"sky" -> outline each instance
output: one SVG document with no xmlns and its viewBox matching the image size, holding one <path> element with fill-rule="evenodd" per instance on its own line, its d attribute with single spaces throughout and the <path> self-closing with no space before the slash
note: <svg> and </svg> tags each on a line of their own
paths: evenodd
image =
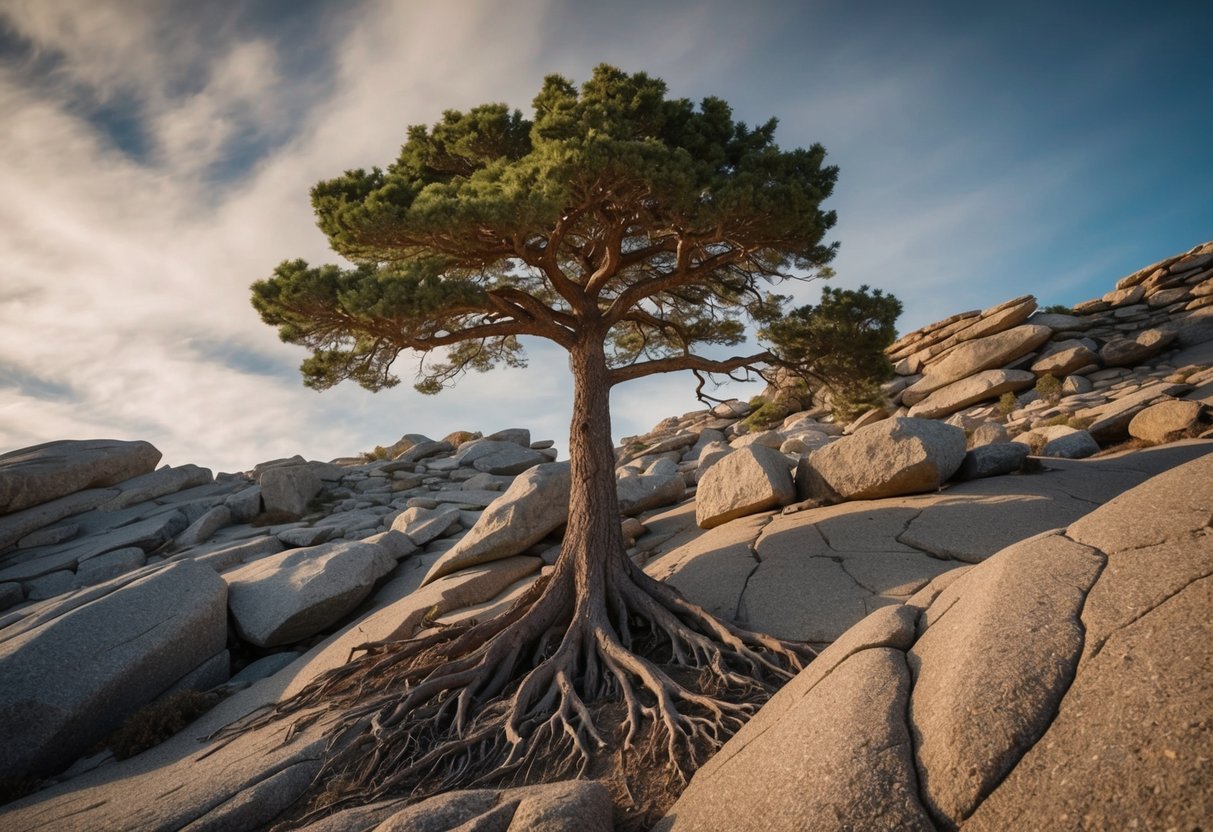
<svg viewBox="0 0 1213 832">
<path fill-rule="evenodd" d="M 339 263 L 314 223 L 308 200 L 310 186 L 350 168 L 388 165 L 411 125 L 437 122 L 443 111 L 501 101 L 526 112 L 545 75 L 556 71 L 579 84 L 602 62 L 664 78 L 675 98 L 721 97 L 749 124 L 778 117 L 777 142 L 787 148 L 822 142 L 841 175 L 827 206 L 838 213 L 834 285 L 880 287 L 904 301 L 900 331 L 1031 292 L 1047 304 L 1072 304 L 1104 293 L 1124 274 L 1213 238 L 1213 78 L 1204 41 L 1213 24 L 1213 4 L 1086 2 L 656 2 L 256 0 L 0 0 L 0 452 L 58 439 L 146 439 L 162 450 L 165 462 L 232 471 L 296 452 L 314 460 L 352 455 L 414 432 L 438 438 L 452 431 L 522 427 L 566 447 L 571 392 L 565 356 L 542 343 L 528 344 L 530 367 L 472 375 L 436 398 L 413 391 L 408 357 L 395 368 L 407 383 L 374 395 L 348 382 L 320 394 L 302 387 L 298 370 L 304 349 L 282 344 L 249 305 L 249 285 L 287 258 Z M 644 432 L 665 417 L 697 409 L 693 378 L 676 374 L 630 382 L 612 391 L 615 438 Z M 798 302 L 816 302 L 820 284 L 796 287 Z M 756 388 L 733 385 L 714 394 L 749 396 Z"/>
</svg>

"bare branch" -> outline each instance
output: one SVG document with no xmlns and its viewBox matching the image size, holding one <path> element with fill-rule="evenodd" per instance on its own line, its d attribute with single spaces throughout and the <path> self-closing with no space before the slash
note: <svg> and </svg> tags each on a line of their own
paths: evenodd
<svg viewBox="0 0 1213 832">
<path fill-rule="evenodd" d="M 640 362 L 611 370 L 609 376 L 612 385 L 637 378 L 655 374 L 691 370 L 709 373 L 730 373 L 738 369 L 757 370 L 757 365 L 773 360 L 775 357 L 768 351 L 749 356 L 737 356 L 721 360 L 713 360 L 694 355 L 685 355 Z"/>
</svg>

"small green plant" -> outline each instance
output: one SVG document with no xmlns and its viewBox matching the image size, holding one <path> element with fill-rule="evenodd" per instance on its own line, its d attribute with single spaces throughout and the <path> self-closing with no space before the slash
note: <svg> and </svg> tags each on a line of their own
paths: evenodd
<svg viewBox="0 0 1213 832">
<path fill-rule="evenodd" d="M 1079 430 L 1087 429 L 1095 420 L 1091 417 L 1077 417 L 1072 414 L 1059 414 L 1059 415 L 1043 420 L 1034 427 L 1042 427 L 1061 426 L 1070 427 Z"/>
<path fill-rule="evenodd" d="M 1073 311 L 1071 307 L 1063 304 L 1054 304 L 1049 306 L 1044 307 L 1038 311 L 1048 314 L 1072 315 Z"/>
<path fill-rule="evenodd" d="M 1003 417 L 1010 416 L 1019 406 L 1018 399 L 1013 392 L 1008 391 L 1003 393 L 999 399 L 997 406 L 998 411 Z"/>
<path fill-rule="evenodd" d="M 1061 399 L 1062 383 L 1058 378 L 1050 374 L 1040 376 L 1034 388 L 1042 400 L 1050 404 L 1055 404 Z"/>
<path fill-rule="evenodd" d="M 186 690 L 173 694 L 143 707 L 130 716 L 117 731 L 113 733 L 105 743 L 113 752 L 117 759 L 126 759 L 165 741 L 219 703 L 224 698 L 220 693 Z"/>
</svg>

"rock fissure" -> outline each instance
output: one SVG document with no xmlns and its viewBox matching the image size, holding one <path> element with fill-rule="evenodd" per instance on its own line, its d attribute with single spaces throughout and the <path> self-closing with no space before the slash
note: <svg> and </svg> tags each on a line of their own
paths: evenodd
<svg viewBox="0 0 1213 832">
<path fill-rule="evenodd" d="M 745 622 L 748 618 L 746 606 L 746 592 L 753 577 L 760 567 L 763 561 L 758 549 L 760 542 L 768 527 L 774 519 L 775 515 L 766 518 L 760 527 L 755 530 L 754 536 L 748 544 L 749 551 L 755 562 L 744 578 L 734 613 L 734 620 L 738 622 Z"/>
<path fill-rule="evenodd" d="M 1213 578 L 1213 570 L 1193 577 L 1146 608 L 1140 611 L 1130 619 L 1118 625 L 1096 642 L 1084 660 L 1088 661 L 1097 657 L 1111 638 L 1116 634 L 1135 624 L 1157 610 L 1189 588 L 1201 581 Z"/>
</svg>

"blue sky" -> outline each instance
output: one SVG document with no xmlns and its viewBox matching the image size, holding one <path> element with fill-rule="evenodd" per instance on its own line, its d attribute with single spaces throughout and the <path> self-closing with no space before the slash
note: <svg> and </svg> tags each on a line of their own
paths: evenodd
<svg viewBox="0 0 1213 832">
<path fill-rule="evenodd" d="M 158 2 L 143 0 L 0 0 L 0 395 L 0 452 L 57 438 L 148 438 L 175 464 L 194 462 L 229 471 L 295 452 L 320 459 L 355 453 L 412 431 L 430 434 L 520 426 L 565 445 L 569 395 L 566 361 L 552 349 L 534 345 L 529 369 L 473 376 L 439 397 L 421 397 L 406 384 L 375 396 L 348 384 L 318 395 L 298 382 L 299 349 L 280 344 L 248 305 L 248 286 L 286 258 L 333 261 L 309 214 L 308 187 L 347 168 L 389 163 L 410 124 L 435 122 L 443 110 L 502 100 L 525 111 L 545 74 L 556 71 L 580 83 L 600 61 L 657 75 L 680 97 L 722 96 L 749 123 L 777 115 L 782 146 L 823 143 L 842 172 L 830 206 L 838 212 L 837 284 L 883 287 L 905 302 L 901 330 L 1031 292 L 1044 303 L 1073 303 L 1104 293 L 1123 274 L 1213 237 L 1213 74 L 1204 44 L 1213 19 L 1210 3 L 1126 3 L 598 2 Z M 674 376 L 632 382 L 612 395 L 616 437 L 641 432 L 665 416 L 697 408 L 691 379 Z M 816 301 L 817 286 L 797 290 L 804 302 Z"/>
</svg>

